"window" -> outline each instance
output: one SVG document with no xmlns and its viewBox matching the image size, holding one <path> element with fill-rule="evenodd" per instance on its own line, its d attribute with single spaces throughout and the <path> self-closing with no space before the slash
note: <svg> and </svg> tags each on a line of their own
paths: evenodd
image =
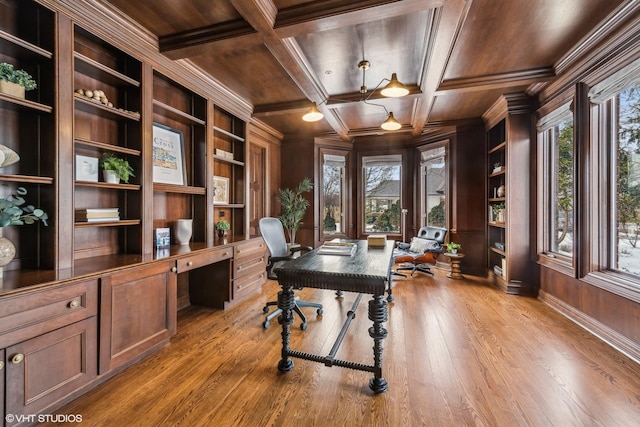
<svg viewBox="0 0 640 427">
<path fill-rule="evenodd" d="M 573 116 L 570 108 L 570 104 L 566 104 L 542 119 L 538 127 L 543 129 L 540 136 L 541 141 L 542 165 L 542 183 L 541 188 L 542 196 L 543 218 L 542 229 L 544 234 L 542 252 L 572 259 L 574 253 L 574 135 Z"/>
<path fill-rule="evenodd" d="M 346 182 L 346 165 L 347 159 L 346 154 L 336 154 L 323 152 L 322 179 L 322 199 L 321 203 L 322 213 L 322 235 L 329 238 L 337 234 L 346 234 L 345 221 L 345 198 L 346 192 L 345 188 Z"/>
<path fill-rule="evenodd" d="M 599 177 L 602 193 L 596 203 L 600 206 L 599 215 L 601 219 L 603 231 L 600 245 L 604 252 L 599 257 L 600 270 L 611 271 L 625 275 L 634 283 L 639 283 L 640 273 L 640 60 L 637 60 L 590 89 L 589 95 L 590 101 L 597 105 L 594 109 L 598 130 L 593 136 L 601 158 L 601 172 Z"/>
<path fill-rule="evenodd" d="M 400 183 L 401 169 L 401 155 L 388 155 L 384 156 L 367 156 L 362 158 L 363 174 L 362 178 L 364 193 L 364 206 L 363 213 L 364 229 L 365 233 L 377 232 L 394 233 L 400 233 L 401 225 L 400 211 L 401 197 L 401 187 Z"/>
<path fill-rule="evenodd" d="M 640 276 L 640 83 L 629 86 L 619 93 L 612 104 L 614 111 L 613 119 L 616 123 L 612 157 L 615 161 L 612 166 L 612 174 L 615 184 L 613 203 L 615 226 L 610 244 L 612 249 L 611 269 Z"/>
<path fill-rule="evenodd" d="M 439 147 L 430 149 L 421 152 L 421 171 L 423 179 L 422 187 L 423 191 L 422 210 L 421 214 L 422 222 L 421 226 L 424 225 L 447 228 L 446 191 L 448 174 L 447 173 L 446 150 L 444 145 Z"/>
</svg>

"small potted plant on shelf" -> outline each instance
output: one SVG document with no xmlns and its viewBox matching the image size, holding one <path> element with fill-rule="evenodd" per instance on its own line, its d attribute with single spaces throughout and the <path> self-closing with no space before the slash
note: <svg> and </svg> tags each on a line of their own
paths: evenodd
<svg viewBox="0 0 640 427">
<path fill-rule="evenodd" d="M 4 63 L 0 63 L 0 92 L 2 92 L 23 99 L 25 98 L 25 91 L 33 90 L 38 86 L 30 74 L 23 70 L 16 70 L 12 64 Z"/>
<path fill-rule="evenodd" d="M 493 217 L 493 221 L 500 223 L 504 223 L 504 214 L 505 204 L 503 203 L 492 204 Z"/>
<path fill-rule="evenodd" d="M 133 169 L 127 160 L 116 156 L 112 153 L 107 153 L 101 162 L 104 173 L 105 182 L 112 183 L 119 183 L 121 180 L 128 184 L 129 178 L 135 176 Z"/>
<path fill-rule="evenodd" d="M 13 225 L 17 225 L 32 224 L 40 220 L 47 227 L 48 214 L 41 209 L 27 204 L 23 196 L 27 195 L 27 190 L 22 187 L 18 187 L 15 193 L 5 198 L 0 198 L 0 267 L 5 265 L 12 261 L 15 254 L 15 247 L 11 241 L 1 235 L 3 228 Z M 2 269 L 0 269 L 0 277 L 2 277 Z"/>
<path fill-rule="evenodd" d="M 222 238 L 226 237 L 228 232 L 230 229 L 230 224 L 225 220 L 221 220 L 216 223 L 215 227 L 217 231 L 220 238 Z"/>
<path fill-rule="evenodd" d="M 457 254 L 459 249 L 461 249 L 461 244 L 457 243 L 452 241 L 453 242 L 450 242 L 445 245 L 447 253 L 452 254 Z"/>
</svg>

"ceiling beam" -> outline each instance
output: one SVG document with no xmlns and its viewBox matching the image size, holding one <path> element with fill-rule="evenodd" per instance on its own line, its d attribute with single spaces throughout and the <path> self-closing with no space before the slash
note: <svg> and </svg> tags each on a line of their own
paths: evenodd
<svg viewBox="0 0 640 427">
<path fill-rule="evenodd" d="M 199 53 L 192 48 L 202 45 L 232 38 L 256 34 L 256 30 L 243 19 L 230 21 L 195 29 L 177 33 L 161 36 L 159 38 L 159 51 L 165 54 L 172 59 L 180 59 Z"/>
<path fill-rule="evenodd" d="M 445 93 L 458 92 L 480 91 L 500 88 L 522 86 L 528 86 L 532 84 L 548 81 L 554 78 L 556 74 L 553 67 L 543 67 L 533 69 L 489 75 L 444 80 L 439 86 L 436 91 L 435 95 L 441 95 Z"/>
<path fill-rule="evenodd" d="M 417 12 L 442 6 L 446 1 L 443 0 L 326 0 L 321 2 L 310 2 L 280 10 L 278 12 L 274 28 L 280 37 L 293 37 L 305 34 L 359 24 Z"/>
</svg>

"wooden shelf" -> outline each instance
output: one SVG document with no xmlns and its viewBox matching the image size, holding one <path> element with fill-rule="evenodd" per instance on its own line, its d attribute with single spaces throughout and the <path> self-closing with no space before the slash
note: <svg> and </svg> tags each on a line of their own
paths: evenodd
<svg viewBox="0 0 640 427">
<path fill-rule="evenodd" d="M 492 154 L 493 153 L 501 150 L 505 148 L 506 146 L 506 141 L 504 141 L 492 148 L 488 151 L 488 154 Z"/>
<path fill-rule="evenodd" d="M 220 128 L 214 125 L 213 127 L 214 131 L 221 133 L 227 136 L 237 140 L 244 143 L 245 139 L 230 132 Z"/>
<path fill-rule="evenodd" d="M 4 174 L 0 174 L 0 181 L 11 182 L 25 183 L 36 184 L 53 184 L 53 177 L 42 177 L 26 175 L 18 175 Z"/>
<path fill-rule="evenodd" d="M 488 248 L 491 250 L 491 251 L 501 255 L 502 256 L 506 256 L 506 252 L 503 251 L 495 247 L 492 246 Z"/>
<path fill-rule="evenodd" d="M 230 164 L 234 164 L 240 166 L 245 166 L 245 163 L 243 162 L 232 159 L 231 159 L 217 155 L 213 155 L 214 159 L 218 161 L 225 162 Z"/>
<path fill-rule="evenodd" d="M 492 178 L 498 176 L 505 175 L 506 171 L 506 170 L 504 167 L 502 170 L 497 172 L 493 172 L 489 174 L 489 178 Z"/>
<path fill-rule="evenodd" d="M 136 87 L 140 87 L 140 82 L 89 58 L 77 52 L 74 52 L 74 67 L 77 72 L 94 77 L 97 71 L 99 74 L 98 79 L 106 83 L 117 86 L 128 85 Z"/>
<path fill-rule="evenodd" d="M 140 121 L 140 113 L 136 112 L 130 112 L 113 107 L 109 107 L 96 101 L 91 100 L 78 94 L 74 94 L 76 104 L 76 108 L 83 111 L 109 118 L 124 118 L 136 121 Z"/>
<path fill-rule="evenodd" d="M 91 187 L 108 189 L 123 190 L 140 190 L 141 186 L 136 184 L 131 184 L 123 183 L 115 184 L 103 182 L 81 181 L 77 181 L 74 183 L 78 186 Z"/>
<path fill-rule="evenodd" d="M 202 187 L 186 186 L 175 185 L 159 183 L 154 183 L 153 186 L 154 191 L 170 193 L 194 194 L 197 195 L 206 195 L 206 188 Z"/>
<path fill-rule="evenodd" d="M 36 59 L 40 58 L 53 59 L 53 53 L 49 51 L 10 34 L 4 31 L 0 30 L 0 51 L 9 53 L 13 56 L 23 57 L 29 59 Z"/>
<path fill-rule="evenodd" d="M 161 114 L 168 118 L 182 122 L 186 121 L 194 123 L 200 125 L 205 125 L 206 121 L 177 109 L 162 102 L 155 100 L 153 102 L 154 108 L 154 112 Z"/>
<path fill-rule="evenodd" d="M 136 149 L 132 149 L 125 147 L 121 147 L 116 145 L 95 141 L 88 140 L 79 138 L 75 138 L 74 140 L 76 144 L 92 147 L 107 151 L 111 151 L 136 156 L 141 156 L 141 151 Z"/>
<path fill-rule="evenodd" d="M 34 111 L 46 113 L 50 113 L 53 111 L 53 107 L 43 104 L 25 99 L 20 98 L 9 95 L 0 92 L 0 107 L 21 111 L 29 110 Z"/>
<path fill-rule="evenodd" d="M 221 208 L 240 209 L 245 207 L 245 205 L 243 204 L 221 204 L 215 203 L 214 206 L 214 208 Z"/>
<path fill-rule="evenodd" d="M 122 219 L 117 221 L 95 222 L 75 222 L 74 225 L 76 227 L 113 227 L 130 226 L 141 225 L 141 219 L 136 219 L 130 220 Z"/>
<path fill-rule="evenodd" d="M 491 202 L 505 202 L 506 200 L 506 198 L 504 197 L 497 197 L 493 198 L 489 198 L 488 201 Z"/>
<path fill-rule="evenodd" d="M 500 222 L 489 222 L 488 225 L 492 227 L 505 228 L 506 226 L 504 222 L 498 223 Z"/>
</svg>

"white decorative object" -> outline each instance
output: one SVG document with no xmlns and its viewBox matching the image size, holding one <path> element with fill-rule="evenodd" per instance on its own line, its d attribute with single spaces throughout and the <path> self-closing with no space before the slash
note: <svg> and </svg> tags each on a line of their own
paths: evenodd
<svg viewBox="0 0 640 427">
<path fill-rule="evenodd" d="M 19 155 L 11 149 L 1 144 L 0 145 L 0 168 L 13 164 L 19 161 L 20 159 Z"/>
<path fill-rule="evenodd" d="M 192 235 L 192 227 L 193 219 L 178 219 L 176 222 L 174 231 L 175 239 L 179 245 L 188 245 L 191 239 Z"/>
<path fill-rule="evenodd" d="M 6 238 L 2 237 L 2 232 L 4 228 L 0 227 L 0 278 L 4 277 L 3 276 L 3 269 L 2 267 L 10 263 L 14 259 L 16 252 L 15 247 L 11 241 Z"/>
<path fill-rule="evenodd" d="M 107 170 L 103 170 L 103 174 L 104 180 L 105 182 L 110 183 L 119 184 L 120 180 L 119 176 L 114 172 L 116 171 Z"/>
<path fill-rule="evenodd" d="M 80 155 L 76 155 L 76 180 L 81 181 L 98 182 L 98 178 L 99 162 L 98 158 Z"/>
</svg>

